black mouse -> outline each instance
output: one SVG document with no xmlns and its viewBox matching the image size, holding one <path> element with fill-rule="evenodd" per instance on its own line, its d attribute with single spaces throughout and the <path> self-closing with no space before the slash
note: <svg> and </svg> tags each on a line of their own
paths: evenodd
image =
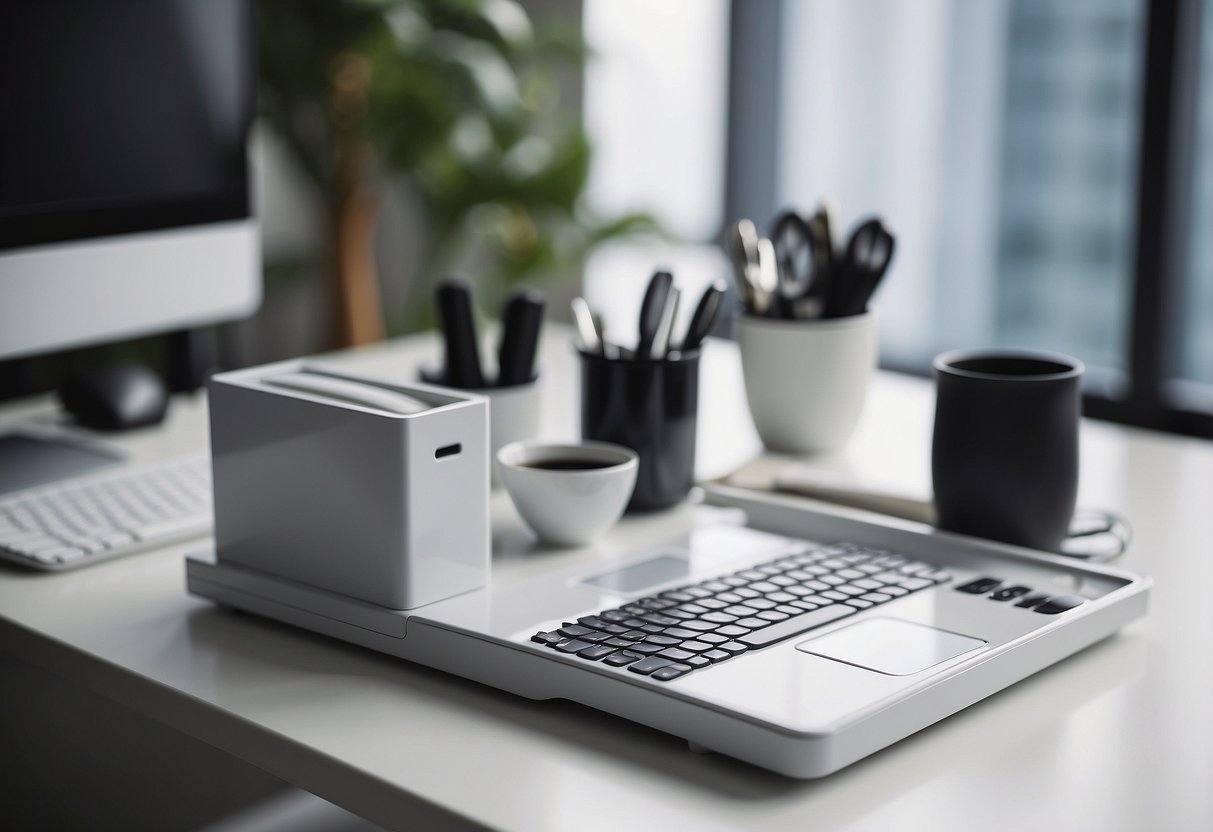
<svg viewBox="0 0 1213 832">
<path fill-rule="evenodd" d="M 89 370 L 73 377 L 60 388 L 59 395 L 64 406 L 81 426 L 107 431 L 119 431 L 156 424 L 164 418 L 168 402 L 168 393 L 161 379 L 149 369 L 139 364 L 124 363 Z"/>
</svg>

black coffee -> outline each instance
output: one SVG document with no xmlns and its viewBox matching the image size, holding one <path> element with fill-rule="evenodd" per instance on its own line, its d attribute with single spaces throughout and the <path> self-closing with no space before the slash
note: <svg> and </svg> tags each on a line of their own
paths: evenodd
<svg viewBox="0 0 1213 832">
<path fill-rule="evenodd" d="M 563 471 L 597 470 L 612 467 L 619 463 L 613 462 L 594 461 L 586 460 L 545 460 L 526 464 L 522 467 L 544 470 Z"/>
</svg>

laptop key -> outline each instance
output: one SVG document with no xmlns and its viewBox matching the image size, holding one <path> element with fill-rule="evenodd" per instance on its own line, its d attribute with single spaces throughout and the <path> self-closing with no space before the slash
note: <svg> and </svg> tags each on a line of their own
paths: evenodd
<svg viewBox="0 0 1213 832">
<path fill-rule="evenodd" d="M 670 647 L 680 644 L 683 639 L 675 638 L 664 634 L 648 635 L 644 641 L 648 643 L 658 644 L 664 647 Z"/>
<path fill-rule="evenodd" d="M 555 632 L 544 632 L 540 631 L 531 637 L 531 641 L 549 646 L 557 644 L 564 640 L 562 636 Z"/>
<path fill-rule="evenodd" d="M 728 625 L 712 633 L 701 633 L 696 635 L 697 642 L 702 642 L 710 644 L 719 644 L 729 640 L 738 635 L 742 635 L 750 631 L 745 628 L 741 628 L 734 625 Z M 731 626 L 734 630 L 725 634 L 723 631 L 730 629 Z"/>
<path fill-rule="evenodd" d="M 576 639 L 568 639 L 553 646 L 559 651 L 565 653 L 577 653 L 587 648 L 595 646 L 592 643 Z"/>
<path fill-rule="evenodd" d="M 603 645 L 597 645 L 578 652 L 578 656 L 586 659 L 595 661 L 616 652 L 616 648 Z"/>
<path fill-rule="evenodd" d="M 731 641 L 721 645 L 718 649 L 731 655 L 738 655 L 749 649 L 749 648 L 746 644 L 735 641 Z"/>
<path fill-rule="evenodd" d="M 695 654 L 689 651 L 679 648 L 671 648 L 664 649 L 658 656 L 676 661 L 683 661 L 687 659 L 692 658 Z"/>
<path fill-rule="evenodd" d="M 769 626 L 771 622 L 755 617 L 740 619 L 736 624 L 738 626 L 747 628 L 752 630 Z"/>
<path fill-rule="evenodd" d="M 711 661 L 705 657 L 697 655 L 683 661 L 683 663 L 689 665 L 694 669 L 698 669 L 710 665 Z"/>
<path fill-rule="evenodd" d="M 628 665 L 629 671 L 648 676 L 657 670 L 672 664 L 669 660 L 654 656 L 650 656 Z"/>
<path fill-rule="evenodd" d="M 737 637 L 736 641 L 752 648 L 765 647 L 817 627 L 856 613 L 855 608 L 845 604 L 833 604 L 769 626 L 746 635 Z"/>
<path fill-rule="evenodd" d="M 655 654 L 666 648 L 662 645 L 654 644 L 647 642 L 640 642 L 631 645 L 628 649 L 634 652 L 645 654 Z"/>
<path fill-rule="evenodd" d="M 607 624 L 597 616 L 585 616 L 578 619 L 577 623 L 590 629 L 595 630 L 602 630 Z"/>
<path fill-rule="evenodd" d="M 651 678 L 661 681 L 669 681 L 677 678 L 689 672 L 694 668 L 685 664 L 673 664 L 656 670 L 651 674 Z"/>
<path fill-rule="evenodd" d="M 694 630 L 700 632 L 707 632 L 717 630 L 721 625 L 717 623 L 700 619 L 683 622 L 681 626 L 686 629 Z"/>
<path fill-rule="evenodd" d="M 702 653 L 713 648 L 713 644 L 696 640 L 683 641 L 680 645 L 681 649 L 689 651 L 693 653 Z"/>
<path fill-rule="evenodd" d="M 662 632 L 663 635 L 679 639 L 690 639 L 699 637 L 701 635 L 699 632 L 679 627 L 671 627 Z"/>
<path fill-rule="evenodd" d="M 612 637 L 601 643 L 617 648 L 630 648 L 633 643 L 632 641 L 618 637 Z"/>
<path fill-rule="evenodd" d="M 719 624 L 729 624 L 735 622 L 738 618 L 738 616 L 719 611 L 705 614 L 702 617 L 703 620 Z"/>
<path fill-rule="evenodd" d="M 603 662 L 608 665 L 615 666 L 621 666 L 635 662 L 643 658 L 640 654 L 625 650 L 620 650 L 604 658 Z"/>
<path fill-rule="evenodd" d="M 723 650 L 717 648 L 702 654 L 702 657 L 708 659 L 710 662 L 715 663 L 726 660 L 732 657 L 732 654 Z"/>
<path fill-rule="evenodd" d="M 593 629 L 579 625 L 567 625 L 559 629 L 560 634 L 568 638 L 576 638 L 593 632 Z"/>
</svg>

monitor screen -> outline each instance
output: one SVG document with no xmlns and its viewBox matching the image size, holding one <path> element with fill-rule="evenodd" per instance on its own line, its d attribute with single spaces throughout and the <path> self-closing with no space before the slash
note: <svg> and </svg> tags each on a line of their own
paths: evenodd
<svg viewBox="0 0 1213 832">
<path fill-rule="evenodd" d="M 253 108 L 255 71 L 250 14 L 244 0 L 5 0 L 0 3 L 0 79 L 4 79 L 4 94 L 0 98 L 0 250 L 192 225 L 248 217 L 246 143 Z"/>
</svg>

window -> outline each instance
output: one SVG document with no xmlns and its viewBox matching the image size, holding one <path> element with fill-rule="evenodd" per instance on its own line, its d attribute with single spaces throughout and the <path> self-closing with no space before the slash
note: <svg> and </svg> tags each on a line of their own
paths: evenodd
<svg viewBox="0 0 1213 832">
<path fill-rule="evenodd" d="M 811 211 L 823 194 L 839 202 L 844 226 L 879 212 L 898 235 L 898 253 L 876 303 L 881 315 L 882 362 L 888 367 L 926 373 L 935 354 L 951 347 L 984 345 L 1055 350 L 1075 355 L 1087 363 L 1087 413 L 1135 424 L 1213 437 L 1213 21 L 1213 0 L 984 0 L 978 4 L 954 0 L 775 0 L 732 4 L 727 220 L 745 216 L 764 222 L 789 203 Z"/>
</svg>

